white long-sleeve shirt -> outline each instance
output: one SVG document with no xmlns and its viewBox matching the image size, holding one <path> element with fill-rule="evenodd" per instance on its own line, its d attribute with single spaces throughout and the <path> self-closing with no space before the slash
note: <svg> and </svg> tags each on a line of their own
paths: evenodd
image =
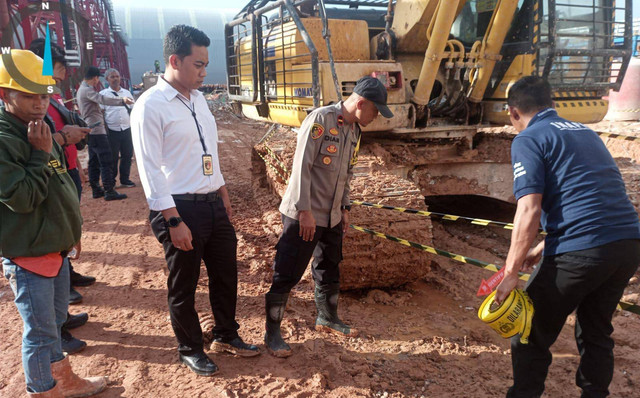
<svg viewBox="0 0 640 398">
<path fill-rule="evenodd" d="M 119 106 L 101 105 L 101 107 L 104 111 L 106 125 L 110 130 L 121 131 L 128 129 L 130 126 L 130 116 L 125 106 Z M 113 90 L 110 86 L 100 91 L 100 94 L 107 97 L 118 98 L 127 97 L 133 99 L 133 95 L 127 90 L 121 87 L 118 91 Z M 126 106 L 131 107 L 131 104 Z"/>
<path fill-rule="evenodd" d="M 225 184 L 219 165 L 217 144 L 218 138 L 216 122 L 208 107 L 203 94 L 195 89 L 190 92 L 190 100 L 185 97 L 161 77 L 157 84 L 142 95 L 134 105 L 131 115 L 132 138 L 140 177 L 150 209 L 159 211 L 175 207 L 175 203 L 171 195 L 191 193 L 203 194 L 216 191 Z M 202 157 L 204 153 L 194 119 L 189 108 L 194 110 L 202 132 L 208 154 L 212 156 L 213 175 L 205 176 L 203 172 Z"/>
</svg>

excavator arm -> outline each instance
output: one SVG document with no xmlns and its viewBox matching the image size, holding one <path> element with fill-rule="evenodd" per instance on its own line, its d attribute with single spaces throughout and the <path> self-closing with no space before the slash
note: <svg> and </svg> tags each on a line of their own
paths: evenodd
<svg viewBox="0 0 640 398">
<path fill-rule="evenodd" d="M 465 5 L 466 0 L 435 0 L 430 2 L 435 8 L 425 33 L 427 46 L 421 71 L 412 101 L 418 106 L 424 107 L 428 104 L 435 81 L 437 72 L 443 59 L 449 58 L 453 63 L 444 67 L 470 69 L 471 80 L 468 95 L 469 100 L 473 102 L 481 102 L 488 85 L 496 63 L 501 59 L 500 53 L 506 36 L 509 30 L 518 5 L 518 0 L 496 0 L 495 6 L 492 17 L 483 39 L 474 43 L 471 51 L 465 54 L 464 47 L 459 45 L 459 41 L 449 38 L 451 29 L 456 17 Z M 394 20 L 394 27 L 403 25 L 402 19 L 398 20 L 398 14 Z M 425 7 L 425 15 L 429 15 L 430 7 Z M 419 22 L 424 26 L 424 20 Z M 406 0 L 399 0 L 399 4 Z"/>
</svg>

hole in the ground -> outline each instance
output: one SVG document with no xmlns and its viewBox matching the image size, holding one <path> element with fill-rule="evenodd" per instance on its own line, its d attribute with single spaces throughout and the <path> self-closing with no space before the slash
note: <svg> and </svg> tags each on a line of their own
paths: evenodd
<svg viewBox="0 0 640 398">
<path fill-rule="evenodd" d="M 425 203 L 427 204 L 429 211 L 449 214 L 473 218 L 479 218 L 511 223 L 515 214 L 516 205 L 511 203 L 488 197 L 476 195 L 439 195 L 437 196 L 429 196 L 425 197 Z"/>
</svg>

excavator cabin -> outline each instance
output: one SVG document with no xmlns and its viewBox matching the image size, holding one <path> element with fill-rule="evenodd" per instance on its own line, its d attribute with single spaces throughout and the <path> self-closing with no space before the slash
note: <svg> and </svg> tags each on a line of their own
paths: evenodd
<svg viewBox="0 0 640 398">
<path fill-rule="evenodd" d="M 390 107 L 396 116 L 390 120 L 379 120 L 365 129 L 369 131 L 394 131 L 398 133 L 429 131 L 432 126 L 447 125 L 449 129 L 482 123 L 509 124 L 505 104 L 509 86 L 525 75 L 539 75 L 548 79 L 554 88 L 557 107 L 562 116 L 584 123 L 597 122 L 607 113 L 607 92 L 619 89 L 631 56 L 631 0 L 402 0 L 393 1 L 358 0 L 254 0 L 247 4 L 234 20 L 226 25 L 226 55 L 230 98 L 238 103 L 246 116 L 298 127 L 310 109 L 333 103 L 348 96 L 360 76 L 371 75 L 381 80 L 388 89 Z"/>
</svg>

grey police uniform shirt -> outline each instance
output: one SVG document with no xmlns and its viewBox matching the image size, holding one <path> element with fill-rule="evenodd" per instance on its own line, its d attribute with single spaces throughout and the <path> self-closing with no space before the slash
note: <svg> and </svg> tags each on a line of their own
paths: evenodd
<svg viewBox="0 0 640 398">
<path fill-rule="evenodd" d="M 279 209 L 283 215 L 298 220 L 300 211 L 311 210 L 317 226 L 333 228 L 341 222 L 341 206 L 349 205 L 349 184 L 353 173 L 352 169 L 355 162 L 354 154 L 360 135 L 360 129 L 357 123 L 347 124 L 342 118 L 342 101 L 337 104 L 319 108 L 310 113 L 303 122 L 299 130 L 291 177 Z"/>
<path fill-rule="evenodd" d="M 123 98 L 113 98 L 102 95 L 84 81 L 83 81 L 79 87 L 76 96 L 80 112 L 87 125 L 91 125 L 100 122 L 101 124 L 91 130 L 90 134 L 95 135 L 106 134 L 103 112 L 100 105 L 123 106 L 124 102 Z"/>
</svg>

